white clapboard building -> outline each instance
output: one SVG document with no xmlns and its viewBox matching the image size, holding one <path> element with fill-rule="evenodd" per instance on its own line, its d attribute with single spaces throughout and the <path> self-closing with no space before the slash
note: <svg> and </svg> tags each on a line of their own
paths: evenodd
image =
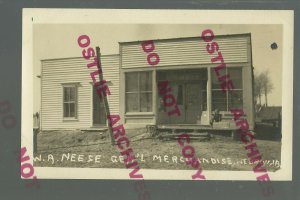
<svg viewBox="0 0 300 200">
<path fill-rule="evenodd" d="M 253 73 L 251 49 L 251 34 L 245 34 L 233 35 L 215 36 L 214 40 L 219 44 L 219 50 L 222 54 L 227 67 L 225 72 L 229 73 L 235 87 L 233 92 L 223 92 L 213 69 L 217 64 L 211 62 L 211 58 L 216 55 L 209 54 L 206 50 L 206 43 L 199 37 L 177 38 L 153 40 L 155 47 L 154 51 L 159 57 L 159 62 L 151 67 L 147 61 L 147 55 L 140 44 L 144 41 L 119 42 L 119 55 L 105 55 L 101 56 L 104 78 L 108 83 L 111 94 L 108 98 L 109 106 L 111 114 L 119 114 L 126 128 L 133 128 L 144 127 L 148 125 L 156 125 L 161 128 L 176 126 L 200 128 L 226 129 L 230 130 L 235 128 L 230 111 L 233 107 L 243 109 L 252 130 L 254 123 L 253 86 Z M 41 130 L 78 129 L 87 129 L 105 128 L 107 124 L 104 108 L 93 87 L 91 78 L 89 74 L 93 70 L 86 67 L 87 61 L 81 57 L 76 58 L 67 58 L 42 60 L 40 126 Z M 158 82 L 167 80 L 171 89 L 169 96 L 159 94 Z M 166 97 L 175 96 L 177 106 L 180 111 L 180 115 L 167 115 L 174 107 Z M 218 111 L 220 118 L 212 123 L 214 111 Z"/>
</svg>

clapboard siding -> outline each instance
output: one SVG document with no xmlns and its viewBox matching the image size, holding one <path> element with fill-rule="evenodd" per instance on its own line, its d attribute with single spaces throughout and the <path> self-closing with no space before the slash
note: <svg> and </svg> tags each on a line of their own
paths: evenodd
<svg viewBox="0 0 300 200">
<path fill-rule="evenodd" d="M 155 48 L 154 52 L 158 54 L 160 58 L 160 61 L 156 67 L 169 66 L 183 65 L 203 64 L 207 64 L 211 63 L 212 55 L 208 54 L 205 47 L 206 43 L 199 37 L 192 38 L 186 38 L 166 40 L 154 40 Z M 226 58 L 226 63 L 246 63 L 250 62 L 248 55 L 248 45 L 250 42 L 250 35 L 247 34 L 243 35 L 238 35 L 230 37 L 217 37 L 213 40 L 219 43 L 219 51 L 221 51 L 224 58 Z M 141 45 L 142 41 L 138 42 L 121 43 L 120 47 L 121 49 L 121 60 L 123 69 L 130 68 L 137 68 L 150 66 L 147 62 L 147 54 L 143 50 Z"/>
<path fill-rule="evenodd" d="M 90 128 L 92 125 L 92 87 L 90 73 L 97 70 L 96 66 L 90 69 L 85 66 L 92 61 L 81 58 L 66 58 L 62 59 L 43 60 L 42 63 L 41 97 L 41 129 L 44 130 L 67 129 L 75 129 Z M 119 112 L 119 55 L 101 56 L 104 79 L 108 81 L 111 94 L 108 98 L 111 114 L 118 114 Z M 77 96 L 78 100 L 77 115 L 77 121 L 63 121 L 63 85 L 61 85 L 67 83 L 79 83 Z"/>
</svg>

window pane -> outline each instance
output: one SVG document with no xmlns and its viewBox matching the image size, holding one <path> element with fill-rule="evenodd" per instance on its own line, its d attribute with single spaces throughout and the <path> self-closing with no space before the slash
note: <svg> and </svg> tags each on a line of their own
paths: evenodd
<svg viewBox="0 0 300 200">
<path fill-rule="evenodd" d="M 126 92 L 137 92 L 138 90 L 138 72 L 132 72 L 130 73 L 126 73 L 125 78 L 126 82 L 125 84 L 126 88 Z"/>
<path fill-rule="evenodd" d="M 69 104 L 70 106 L 70 116 L 68 117 L 75 117 L 76 110 L 75 109 L 75 103 L 71 103 Z"/>
<path fill-rule="evenodd" d="M 140 96 L 141 110 L 139 111 L 144 112 L 151 112 L 152 110 L 152 92 L 150 93 L 141 93 Z"/>
<path fill-rule="evenodd" d="M 126 111 L 129 112 L 139 112 L 139 103 L 138 94 L 136 93 L 127 93 L 126 96 Z"/>
<path fill-rule="evenodd" d="M 63 107 L 64 105 L 64 117 L 69 117 L 69 104 L 68 103 L 64 103 Z"/>
<path fill-rule="evenodd" d="M 64 97 L 64 102 L 69 101 L 70 97 L 69 88 L 65 87 L 63 91 L 64 91 L 64 95 L 63 93 Z"/>
<path fill-rule="evenodd" d="M 212 86 L 211 84 L 212 89 L 221 89 L 219 81 L 217 76 L 214 71 L 213 69 L 211 72 L 211 73 L 212 84 L 211 82 Z"/>
<path fill-rule="evenodd" d="M 140 77 L 140 84 L 139 82 L 140 87 L 140 91 L 152 91 L 152 73 L 150 72 L 140 72 L 139 79 Z"/>
<path fill-rule="evenodd" d="M 241 91 L 231 91 L 227 94 L 229 94 L 228 100 L 229 105 L 229 109 L 242 109 L 243 107 L 243 92 Z"/>
<path fill-rule="evenodd" d="M 70 101 L 75 101 L 76 97 L 76 92 L 75 87 L 71 87 L 69 88 L 70 92 Z"/>
<path fill-rule="evenodd" d="M 222 91 L 212 91 L 212 110 L 218 109 L 220 111 L 227 111 L 227 104 L 226 97 L 226 93 Z"/>
<path fill-rule="evenodd" d="M 63 89 L 63 117 L 76 117 L 76 113 L 77 99 L 76 94 L 77 96 L 77 88 L 74 84 L 74 86 L 65 86 Z"/>
<path fill-rule="evenodd" d="M 234 85 L 234 88 L 237 89 L 242 89 L 242 68 L 231 68 L 227 70 L 229 71 L 228 72 L 230 76 L 230 78 L 232 81 Z"/>
</svg>

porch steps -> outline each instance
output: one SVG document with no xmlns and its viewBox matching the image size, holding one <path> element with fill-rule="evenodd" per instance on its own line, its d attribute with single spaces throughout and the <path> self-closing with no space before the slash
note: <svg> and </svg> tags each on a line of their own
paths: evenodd
<svg viewBox="0 0 300 200">
<path fill-rule="evenodd" d="M 151 125 L 147 125 L 147 131 L 151 137 L 155 137 L 161 139 L 167 140 L 168 139 L 178 139 L 178 136 L 182 133 L 188 133 L 190 137 L 190 139 L 205 140 L 209 140 L 212 136 L 212 134 L 219 134 L 230 133 L 234 134 L 237 129 L 236 127 L 230 126 L 226 123 L 218 123 L 220 124 L 215 124 L 212 126 L 208 125 L 192 124 L 171 124 Z"/>
</svg>

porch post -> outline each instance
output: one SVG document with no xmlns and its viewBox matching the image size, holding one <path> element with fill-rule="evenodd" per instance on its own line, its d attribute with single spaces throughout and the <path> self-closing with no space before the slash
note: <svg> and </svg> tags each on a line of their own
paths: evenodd
<svg viewBox="0 0 300 200">
<path fill-rule="evenodd" d="M 153 88 L 152 86 L 153 96 L 153 105 L 154 121 L 154 125 L 157 125 L 157 117 L 158 119 L 157 112 L 157 79 L 156 81 L 157 74 L 156 69 L 154 69 L 152 75 L 153 73 L 153 79 L 152 77 L 153 83 Z"/>
<path fill-rule="evenodd" d="M 211 81 L 211 67 L 206 68 L 208 69 L 208 74 L 207 89 L 207 102 L 208 118 L 208 122 L 210 122 L 212 115 L 211 117 L 212 109 L 212 96 Z"/>
</svg>

